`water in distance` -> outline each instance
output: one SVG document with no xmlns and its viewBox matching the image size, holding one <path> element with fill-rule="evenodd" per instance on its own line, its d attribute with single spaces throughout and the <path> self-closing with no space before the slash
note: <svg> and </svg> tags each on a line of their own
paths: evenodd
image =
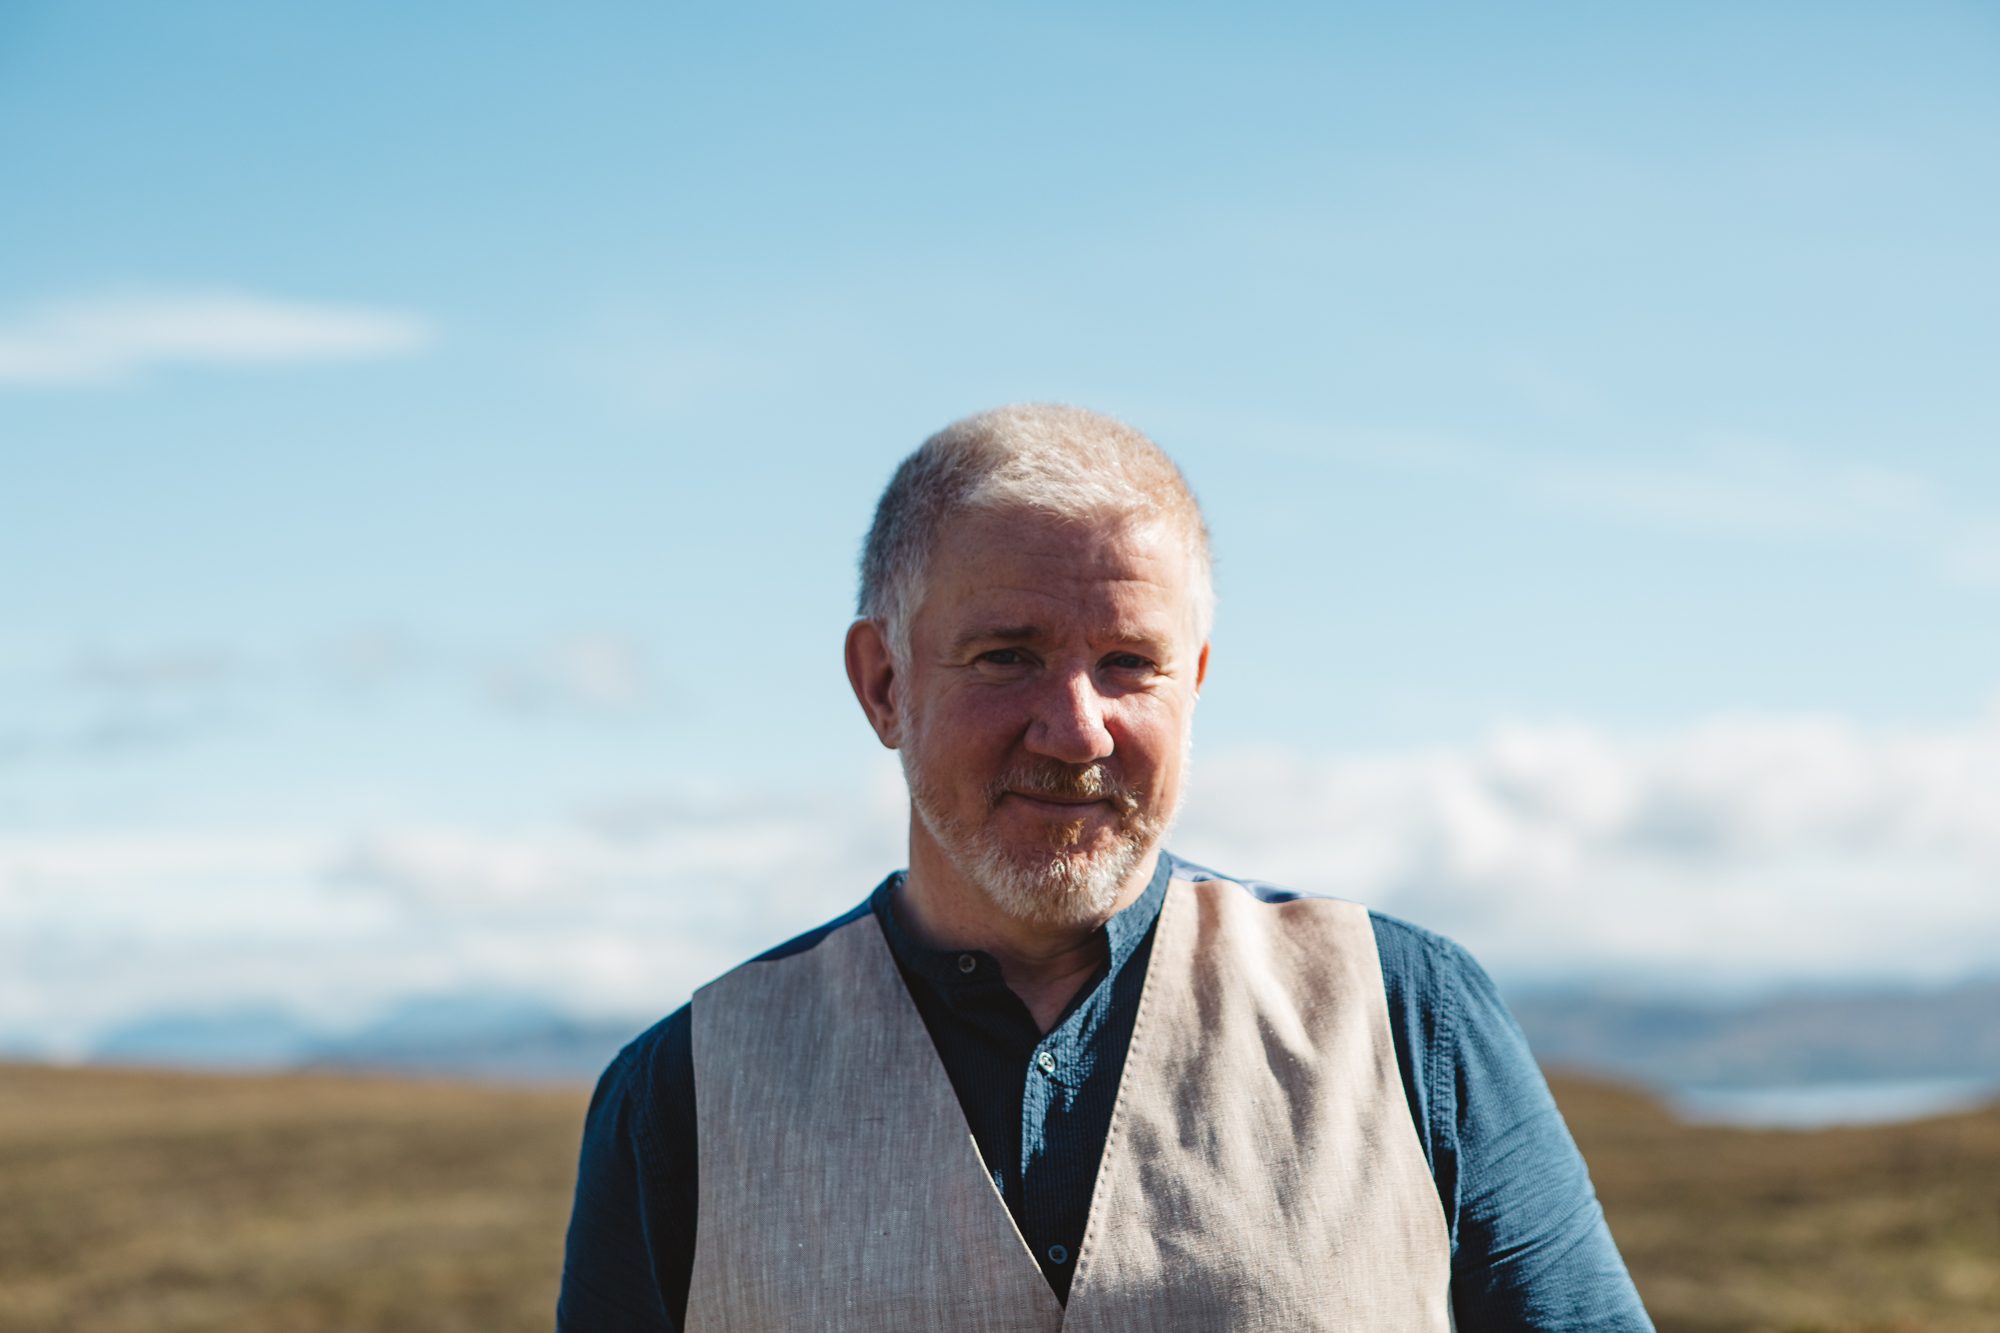
<svg viewBox="0 0 2000 1333">
<path fill-rule="evenodd" d="M 1901 1122 L 1974 1109 L 2000 1100 L 2000 1078 L 1989 1076 L 1939 1077 L 1860 1080 L 1760 1087 L 1678 1087 L 1668 1091 L 1668 1101 L 1678 1116 L 1690 1122 L 1750 1128 L 1814 1129 L 1843 1125 L 1868 1125 Z"/>
</svg>

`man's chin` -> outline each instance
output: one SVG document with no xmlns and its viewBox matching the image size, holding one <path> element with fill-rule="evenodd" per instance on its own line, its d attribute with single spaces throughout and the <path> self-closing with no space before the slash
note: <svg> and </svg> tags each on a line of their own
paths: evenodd
<svg viewBox="0 0 2000 1333">
<path fill-rule="evenodd" d="M 1122 820 L 1117 811 L 1105 801 L 1076 804 L 1041 801 L 1010 795 L 1002 800 L 990 825 L 990 835 L 1009 849 L 1009 854 L 1025 862 L 1037 855 L 1097 855 L 1111 850 L 1121 843 Z"/>
<path fill-rule="evenodd" d="M 970 877 L 1002 913 L 1019 920 L 1047 927 L 1096 926 L 1111 915 L 1123 886 L 1151 849 L 1120 842 L 1110 847 L 1088 851 L 1042 847 L 1010 849 L 1003 855 L 981 856 L 977 865 L 966 867 Z"/>
<path fill-rule="evenodd" d="M 923 785 L 911 780 L 912 807 L 923 830 L 964 881 L 977 888 L 1004 916 L 1045 928 L 1095 927 L 1113 913 L 1121 890 L 1158 847 L 1160 838 L 1147 821 L 1122 827 L 1059 826 L 1052 829 L 1046 821 L 1028 820 L 1017 826 L 1004 816 L 974 829 L 942 815 L 926 797 Z"/>
</svg>

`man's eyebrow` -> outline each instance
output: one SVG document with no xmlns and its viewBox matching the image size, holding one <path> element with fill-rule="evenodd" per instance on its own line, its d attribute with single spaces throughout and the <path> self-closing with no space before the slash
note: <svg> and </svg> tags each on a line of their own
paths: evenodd
<svg viewBox="0 0 2000 1333">
<path fill-rule="evenodd" d="M 1042 628 L 1032 625 L 1017 626 L 985 627 L 972 630 L 960 635 L 953 643 L 953 652 L 962 652 L 979 643 L 1001 642 L 1006 643 L 1031 641 L 1042 636 Z"/>
<path fill-rule="evenodd" d="M 1107 637 L 1115 641 L 1152 646 L 1171 644 L 1175 637 L 1170 628 L 1161 625 L 1146 623 L 1121 624 L 1111 627 Z"/>
<path fill-rule="evenodd" d="M 1042 627 L 1031 625 L 981 627 L 965 632 L 952 642 L 951 652 L 955 655 L 961 655 L 982 644 L 1031 642 L 1045 636 Z M 1173 643 L 1173 635 L 1156 626 L 1133 624 L 1112 627 L 1105 637 L 1112 641 L 1152 650 L 1159 650 Z"/>
</svg>

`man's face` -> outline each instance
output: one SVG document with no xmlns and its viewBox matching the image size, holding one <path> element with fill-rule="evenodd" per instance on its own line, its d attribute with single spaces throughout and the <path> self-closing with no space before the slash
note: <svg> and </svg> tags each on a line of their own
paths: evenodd
<svg viewBox="0 0 2000 1333">
<path fill-rule="evenodd" d="M 913 866 L 924 841 L 1009 916 L 1046 925 L 1095 924 L 1148 861 L 1179 807 L 1205 650 L 1193 618 L 1188 549 L 1170 527 L 1064 522 L 1017 510 L 962 517 L 933 554 L 922 603 L 909 625 L 910 658 L 897 682 L 898 744 L 913 800 Z"/>
</svg>

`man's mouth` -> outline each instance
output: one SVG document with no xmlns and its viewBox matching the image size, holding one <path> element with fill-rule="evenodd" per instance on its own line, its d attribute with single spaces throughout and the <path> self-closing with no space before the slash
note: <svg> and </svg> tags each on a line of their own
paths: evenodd
<svg viewBox="0 0 2000 1333">
<path fill-rule="evenodd" d="M 1079 768 L 1050 761 L 1023 764 L 1000 776 L 989 792 L 994 807 L 1011 797 L 1051 816 L 1067 815 L 1077 819 L 1096 806 L 1108 807 L 1122 817 L 1132 815 L 1140 805 L 1136 796 L 1099 764 Z"/>
<path fill-rule="evenodd" d="M 1067 807 L 1082 807 L 1099 804 L 1107 803 L 1109 797 L 1082 797 L 1066 794 L 1011 789 L 1005 794 L 1033 803 Z"/>
</svg>

